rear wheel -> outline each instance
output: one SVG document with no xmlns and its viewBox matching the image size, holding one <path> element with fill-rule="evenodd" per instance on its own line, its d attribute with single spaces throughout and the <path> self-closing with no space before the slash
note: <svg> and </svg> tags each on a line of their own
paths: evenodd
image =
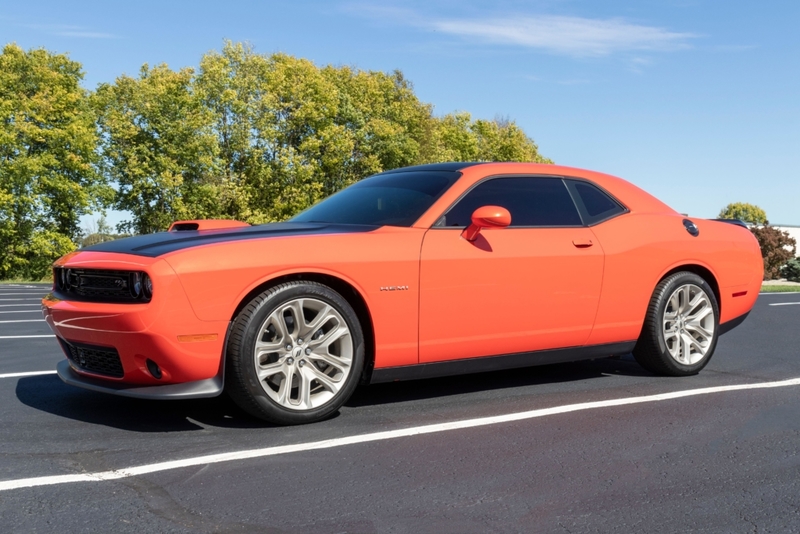
<svg viewBox="0 0 800 534">
<path fill-rule="evenodd" d="M 358 382 L 364 364 L 364 345 L 362 329 L 352 308 L 343 297 L 329 287 L 313 282 L 300 281 L 281 284 L 259 295 L 246 305 L 234 321 L 227 347 L 226 370 L 226 390 L 239 406 L 256 417 L 278 424 L 300 424 L 318 421 L 332 415 L 351 396 Z"/>
<path fill-rule="evenodd" d="M 713 354 L 717 342 L 719 329 L 719 308 L 714 292 L 703 278 L 691 272 L 680 272 L 667 277 L 658 284 L 650 302 L 642 332 L 633 352 L 636 359 L 645 369 L 657 374 L 676 376 L 685 376 L 695 374 L 705 367 Z"/>
</svg>

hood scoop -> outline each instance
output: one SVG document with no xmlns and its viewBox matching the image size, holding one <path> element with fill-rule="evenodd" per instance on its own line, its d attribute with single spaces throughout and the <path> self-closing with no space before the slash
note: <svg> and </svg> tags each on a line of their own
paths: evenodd
<svg viewBox="0 0 800 534">
<path fill-rule="evenodd" d="M 251 226 L 247 223 L 235 220 L 221 219 L 208 219 L 204 220 L 192 220 L 176 221 L 172 223 L 168 230 L 170 232 L 194 231 L 220 229 Z"/>
</svg>

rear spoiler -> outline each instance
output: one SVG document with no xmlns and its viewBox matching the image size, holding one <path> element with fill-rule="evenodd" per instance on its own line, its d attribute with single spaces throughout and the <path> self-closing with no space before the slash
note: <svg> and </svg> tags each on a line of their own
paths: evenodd
<svg viewBox="0 0 800 534">
<path fill-rule="evenodd" d="M 749 229 L 748 225 L 743 221 L 738 219 L 724 219 L 719 218 L 715 219 L 711 219 L 715 221 L 723 222 L 740 226 L 746 229 Z"/>
<path fill-rule="evenodd" d="M 172 232 L 206 230 L 230 228 L 238 227 L 251 226 L 247 223 L 235 220 L 219 219 L 207 219 L 205 220 L 192 220 L 176 221 L 172 223 L 167 231 Z"/>
</svg>

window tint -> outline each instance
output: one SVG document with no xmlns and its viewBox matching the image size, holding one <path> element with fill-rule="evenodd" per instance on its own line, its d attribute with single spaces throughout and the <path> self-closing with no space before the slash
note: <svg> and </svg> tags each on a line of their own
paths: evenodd
<svg viewBox="0 0 800 534">
<path fill-rule="evenodd" d="M 580 181 L 570 180 L 568 183 L 575 197 L 580 210 L 581 210 L 586 224 L 593 224 L 612 217 L 625 211 L 623 207 L 607 194 L 595 186 L 589 183 Z"/>
<path fill-rule="evenodd" d="M 496 205 L 508 209 L 511 215 L 511 227 L 528 226 L 582 226 L 582 221 L 563 181 L 559 178 L 495 178 L 482 183 L 472 190 L 453 207 L 440 222 L 439 226 L 468 226 L 471 222 L 471 215 L 477 208 L 488 205 Z"/>
<path fill-rule="evenodd" d="M 436 199 L 460 177 L 461 173 L 448 171 L 413 171 L 382 174 L 367 178 L 327 198 L 290 220 L 294 222 L 324 222 L 344 224 L 410 226 L 431 206 Z"/>
</svg>

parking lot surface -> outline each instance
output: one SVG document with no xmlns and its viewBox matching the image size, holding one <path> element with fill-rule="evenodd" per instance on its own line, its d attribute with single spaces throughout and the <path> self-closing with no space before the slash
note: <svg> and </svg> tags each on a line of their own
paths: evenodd
<svg viewBox="0 0 800 534">
<path fill-rule="evenodd" d="M 800 532 L 800 379 L 800 345 L 800 294 L 762 294 L 746 322 L 721 338 L 710 365 L 696 377 L 660 378 L 643 371 L 630 356 L 493 373 L 362 387 L 335 418 L 302 427 L 272 427 L 244 415 L 227 398 L 155 402 L 115 397 L 65 386 L 53 372 L 62 354 L 40 314 L 38 301 L 49 289 L 43 285 L 0 285 L 0 529 L 11 532 L 558 532 Z"/>
</svg>

